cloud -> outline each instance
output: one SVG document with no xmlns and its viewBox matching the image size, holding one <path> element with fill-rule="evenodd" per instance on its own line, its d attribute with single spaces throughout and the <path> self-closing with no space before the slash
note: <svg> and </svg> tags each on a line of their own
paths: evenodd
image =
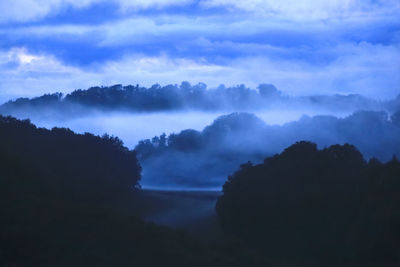
<svg viewBox="0 0 400 267">
<path fill-rule="evenodd" d="M 400 18 L 393 15 L 400 10 L 398 1 L 362 0 L 293 1 L 251 0 L 247 1 L 203 0 L 155 0 L 143 1 L 113 0 L 110 12 L 120 12 L 111 18 L 101 12 L 93 14 L 102 17 L 94 23 L 73 21 L 76 16 L 90 16 L 93 5 L 105 3 L 105 0 L 55 0 L 43 1 L 37 0 L 15 1 L 5 0 L 0 2 L 0 9 L 9 11 L 0 13 L 0 22 L 13 21 L 25 21 L 25 23 L 3 23 L 0 27 L 0 97 L 33 96 L 46 92 L 65 91 L 97 85 L 107 85 L 117 83 L 150 85 L 155 83 L 168 84 L 188 80 L 193 83 L 205 82 L 213 88 L 221 83 L 232 85 L 244 83 L 254 88 L 258 83 L 268 82 L 276 84 L 279 88 L 291 94 L 354 92 L 382 98 L 391 97 L 399 93 L 400 43 Z M 66 11 L 61 22 L 45 16 L 55 16 Z"/>
<path fill-rule="evenodd" d="M 64 65 L 54 57 L 50 55 L 38 54 L 29 53 L 26 48 L 14 48 L 8 51 L 0 51 L 0 99 L 4 102 L 10 98 L 21 97 L 31 97 L 40 95 L 44 93 L 50 93 L 56 91 L 62 91 L 71 86 L 79 87 L 79 83 L 86 79 L 90 79 L 90 73 L 82 73 L 82 70 L 72 67 Z"/>
<path fill-rule="evenodd" d="M 193 0 L 116 0 L 116 1 L 120 6 L 120 8 L 124 10 L 137 9 L 156 8 L 160 8 L 168 6 L 185 5 L 192 3 L 193 3 Z"/>
<path fill-rule="evenodd" d="M 156 83 L 167 84 L 174 84 L 186 80 L 192 83 L 205 82 L 211 87 L 217 87 L 221 82 L 229 86 L 243 83 L 254 88 L 260 83 L 272 83 L 285 92 L 294 95 L 348 93 L 359 93 L 381 99 L 392 98 L 400 93 L 400 79 L 397 75 L 400 71 L 400 59 L 399 46 L 389 46 L 361 43 L 340 45 L 325 48 L 319 53 L 336 53 L 340 55 L 333 61 L 323 65 L 312 64 L 306 60 L 291 58 L 284 59 L 259 56 L 245 56 L 230 60 L 220 64 L 210 62 L 205 59 L 180 58 L 163 55 L 151 57 L 138 54 L 127 54 L 120 60 L 111 60 L 84 68 L 74 67 L 66 65 L 50 55 L 29 53 L 25 48 L 16 48 L 0 53 L 0 93 L 4 102 L 7 98 L 21 96 L 33 96 L 58 91 L 69 92 L 74 89 L 85 88 L 96 85 L 129 84 L 138 84 L 149 86 Z"/>
<path fill-rule="evenodd" d="M 397 96 L 400 92 L 400 79 L 396 73 L 400 73 L 400 59 L 399 46 L 392 46 L 374 45 L 367 43 L 361 43 L 359 44 L 349 44 L 333 46 L 328 48 L 323 48 L 319 53 L 335 53 L 336 59 L 326 64 L 319 65 L 310 63 L 309 61 L 290 58 L 286 60 L 257 57 L 239 58 L 231 63 L 231 67 L 236 70 L 234 77 L 239 80 L 259 83 L 263 81 L 270 82 L 287 93 L 295 95 L 314 94 L 357 93 L 371 97 L 381 99 L 391 98 Z"/>
<path fill-rule="evenodd" d="M 287 93 L 295 95 L 347 93 L 360 93 L 368 96 L 382 99 L 393 97 L 400 93 L 400 78 L 395 74 L 400 73 L 400 59 L 399 46 L 393 46 L 375 45 L 366 43 L 346 44 L 324 48 L 319 53 L 334 53 L 338 55 L 335 60 L 323 65 L 315 65 L 303 59 L 298 59 L 290 57 L 286 59 L 257 55 L 253 56 L 248 55 L 227 61 L 221 64 L 211 63 L 204 59 L 172 58 L 165 55 L 154 57 L 139 56 L 133 57 L 128 56 L 121 61 L 109 62 L 101 68 L 101 76 L 107 84 L 118 83 L 124 81 L 148 85 L 156 83 L 172 84 L 187 80 L 193 83 L 204 82 L 211 87 L 216 87 L 220 84 L 233 85 L 244 83 L 254 88 L 259 84 L 267 82 L 276 84 L 279 88 Z"/>
<path fill-rule="evenodd" d="M 13 40 L 35 38 L 46 38 L 50 39 L 63 38 L 65 43 L 65 36 L 71 36 L 69 42 L 78 40 L 84 42 L 90 41 L 94 46 L 107 47 L 132 46 L 142 46 L 134 48 L 144 50 L 152 47 L 156 50 L 169 49 L 182 50 L 202 39 L 214 42 L 252 43 L 264 45 L 271 45 L 284 47 L 305 46 L 317 46 L 321 44 L 355 41 L 375 42 L 377 38 L 385 42 L 394 40 L 395 29 L 399 30 L 400 19 L 395 20 L 387 17 L 356 19 L 350 17 L 344 21 L 294 22 L 278 19 L 262 19 L 251 16 L 230 16 L 223 14 L 198 16 L 156 14 L 151 16 L 141 15 L 123 17 L 120 19 L 93 25 L 87 24 L 46 24 L 6 27 L 0 28 L 0 32 L 5 40 L 9 39 Z"/>
<path fill-rule="evenodd" d="M 63 11 L 67 11 L 70 9 L 76 9 L 89 8 L 94 5 L 99 4 L 109 4 L 110 12 L 117 10 L 128 15 L 141 10 L 160 10 L 171 7 L 184 7 L 195 6 L 195 9 L 187 9 L 186 14 L 196 13 L 200 10 L 206 11 L 213 8 L 220 8 L 220 13 L 224 13 L 224 10 L 230 13 L 243 14 L 243 11 L 254 15 L 267 16 L 270 18 L 279 18 L 288 21 L 311 21 L 315 20 L 348 19 L 383 17 L 388 16 L 396 17 L 400 10 L 400 2 L 396 0 L 284 0 L 279 1 L 271 0 L 159 0 L 48 0 L 2 0 L 0 3 L 0 10 L 3 10 L 0 15 L 0 23 L 8 22 L 12 21 L 21 22 L 33 21 L 42 19 L 48 16 L 54 16 Z M 174 12 L 170 8 L 169 12 Z"/>
<path fill-rule="evenodd" d="M 185 5 L 194 1 L 190 0 L 113 0 L 109 1 L 105 0 L 2 0 L 0 3 L 0 10 L 3 10 L 0 14 L 0 23 L 8 22 L 12 21 L 23 22 L 39 20 L 48 16 L 55 15 L 60 12 L 69 8 L 78 9 L 87 8 L 94 4 L 107 3 L 112 3 L 119 7 L 120 11 L 125 12 L 135 10 L 153 8 L 160 8 L 168 6 Z"/>
<path fill-rule="evenodd" d="M 396 0 L 378 0 L 374 1 L 364 0 L 286 0 L 277 1 L 273 0 L 249 0 L 245 1 L 237 0 L 206 0 L 201 3 L 206 7 L 226 7 L 235 10 L 235 9 L 249 12 L 264 16 L 277 17 L 281 17 L 290 20 L 321 20 L 343 18 L 358 16 L 366 16 L 388 14 L 388 10 L 393 15 L 400 10 L 400 3 Z"/>
<path fill-rule="evenodd" d="M 195 61 L 188 59 L 172 59 L 165 56 L 155 57 L 137 56 L 128 56 L 119 61 L 111 61 L 89 68 L 79 68 L 66 65 L 61 62 L 51 55 L 37 55 L 30 53 L 24 48 L 14 48 L 9 51 L 4 51 L 0 52 L 0 99 L 4 102 L 10 98 L 21 97 L 31 97 L 58 91 L 66 93 L 79 88 L 87 88 L 96 85 L 110 85 L 119 83 L 128 84 L 134 84 L 138 83 L 142 85 L 149 86 L 153 84 L 163 82 L 164 84 L 173 83 L 177 83 L 186 79 L 195 82 L 199 82 L 205 80 L 215 81 L 217 78 L 210 78 L 220 72 L 227 69 L 227 67 L 219 66 Z"/>
<path fill-rule="evenodd" d="M 82 8 L 87 7 L 96 2 L 102 1 L 100 0 L 2 0 L 0 3 L 0 10 L 2 10 L 0 17 L 0 22 L 15 21 L 27 21 L 36 20 L 45 17 L 45 16 L 58 13 L 59 11 L 68 7 L 78 8 Z"/>
</svg>

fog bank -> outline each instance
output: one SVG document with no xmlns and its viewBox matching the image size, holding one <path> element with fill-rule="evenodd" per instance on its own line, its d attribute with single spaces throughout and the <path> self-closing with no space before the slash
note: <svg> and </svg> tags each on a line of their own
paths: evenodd
<svg viewBox="0 0 400 267">
<path fill-rule="evenodd" d="M 133 149 L 137 144 L 141 140 L 165 133 L 168 135 L 172 133 L 178 133 L 185 129 L 201 130 L 206 126 L 212 123 L 215 118 L 225 114 L 222 112 L 196 112 L 192 111 L 182 112 L 167 112 L 147 113 L 86 111 L 80 116 L 50 116 L 48 112 L 43 114 L 39 113 L 28 116 L 26 113 L 14 114 L 18 119 L 25 119 L 29 118 L 36 126 L 50 129 L 54 127 L 64 127 L 69 128 L 75 132 L 80 133 L 89 132 L 98 135 L 108 134 L 116 136 L 120 138 L 128 148 Z M 296 110 L 275 110 L 261 111 L 254 113 L 260 118 L 270 125 L 281 125 L 285 123 L 298 120 L 304 115 L 313 116 L 320 114 L 318 110 L 304 109 Z M 331 112 L 322 113 L 326 115 L 333 115 L 341 117 L 348 115 L 348 112 Z"/>
<path fill-rule="evenodd" d="M 367 160 L 374 157 L 381 161 L 386 162 L 394 156 L 400 157 L 400 112 L 390 116 L 386 112 L 368 111 L 360 111 L 342 118 L 330 115 L 302 116 L 299 120 L 278 125 L 270 125 L 255 115 L 248 113 L 234 113 L 219 117 L 201 131 L 188 129 L 176 134 L 155 136 L 151 139 L 141 140 L 136 148 L 139 160 L 143 167 L 143 175 L 142 184 L 146 186 L 171 187 L 212 187 L 221 186 L 229 175 L 239 168 L 237 167 L 249 161 L 256 163 L 262 162 L 266 157 L 280 152 L 285 148 L 298 141 L 305 140 L 315 142 L 321 148 L 335 144 L 342 144 L 349 143 L 355 145 Z"/>
</svg>

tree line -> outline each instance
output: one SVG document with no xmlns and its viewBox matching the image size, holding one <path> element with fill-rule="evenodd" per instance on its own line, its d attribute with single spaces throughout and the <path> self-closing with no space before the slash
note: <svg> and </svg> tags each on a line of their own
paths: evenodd
<svg viewBox="0 0 400 267">
<path fill-rule="evenodd" d="M 395 156 L 385 164 L 374 158 L 366 162 L 356 147 L 348 144 L 332 146 L 319 150 L 314 143 L 302 141 L 288 147 L 281 153 L 265 159 L 263 163 L 254 165 L 250 162 L 242 165 L 226 182 L 223 187 L 223 195 L 219 198 L 216 208 L 222 225 L 226 231 L 236 236 L 265 253 L 267 257 L 291 263 L 306 263 L 317 266 L 394 266 L 400 262 L 400 249 L 398 245 L 400 238 L 400 162 Z"/>
<path fill-rule="evenodd" d="M 356 94 L 344 95 L 320 95 L 297 97 L 291 97 L 284 94 L 271 84 L 261 84 L 255 89 L 248 88 L 244 84 L 228 87 L 222 85 L 217 88 L 207 89 L 207 85 L 203 83 L 192 85 L 186 81 L 179 84 L 161 86 L 157 84 L 147 88 L 137 85 L 131 85 L 123 86 L 119 84 L 111 86 L 92 87 L 85 90 L 79 89 L 65 95 L 61 93 L 48 94 L 32 98 L 19 98 L 15 100 L 11 100 L 0 106 L 0 112 L 11 115 L 19 110 L 28 108 L 33 109 L 44 108 L 50 108 L 65 112 L 74 114 L 77 105 L 104 110 L 123 110 L 147 112 L 158 111 L 183 110 L 187 109 L 208 111 L 219 110 L 252 110 L 284 107 L 289 108 L 305 107 L 312 108 L 321 108 L 329 110 L 352 111 L 359 109 L 382 109 L 392 111 L 395 107 L 399 107 L 400 98 L 382 102 L 372 100 Z"/>
<path fill-rule="evenodd" d="M 227 179 L 223 187 L 223 193 L 216 205 L 217 216 L 224 232 L 217 243 L 204 243 L 182 232 L 144 222 L 130 206 L 137 200 L 144 209 L 148 200 L 139 198 L 141 170 L 135 151 L 127 149 L 118 138 L 106 135 L 101 137 L 90 134 L 76 134 L 67 129 L 57 128 L 50 130 L 38 128 L 26 120 L 0 116 L 0 256 L 0 265 L 25 266 L 189 266 L 395 266 L 399 264 L 400 218 L 400 163 L 395 155 L 385 163 L 373 157 L 366 160 L 357 148 L 351 144 L 332 145 L 319 150 L 315 142 L 301 141 L 289 146 L 280 153 L 266 158 L 261 164 L 245 163 Z M 242 114 L 220 118 L 213 126 L 205 129 L 200 135 L 215 137 L 214 130 L 223 136 L 248 124 L 261 123 L 256 117 Z M 151 141 L 161 149 L 167 150 L 169 146 L 185 151 L 190 149 L 191 140 L 198 137 L 195 132 L 186 132 L 182 142 L 162 136 Z M 227 118 L 231 120 L 228 128 L 226 122 Z M 174 169 L 181 166 L 169 165 Z"/>
<path fill-rule="evenodd" d="M 139 218 L 131 207 L 134 202 L 141 201 L 138 205 L 146 206 L 138 196 L 140 186 L 141 170 L 134 151 L 126 149 L 118 138 L 106 135 L 100 137 L 89 134 L 76 134 L 67 129 L 57 128 L 50 130 L 38 128 L 27 120 L 21 121 L 14 118 L 0 116 L 0 266 L 183 266 L 230 266 L 230 256 L 221 249 L 217 252 L 184 233 L 148 223 Z"/>
<path fill-rule="evenodd" d="M 276 125 L 268 125 L 256 116 L 249 113 L 234 113 L 218 117 L 214 122 L 200 131 L 188 129 L 168 135 L 164 134 L 140 141 L 135 149 L 139 159 L 146 170 L 144 174 L 147 180 L 160 185 L 174 183 L 191 186 L 221 186 L 228 174 L 233 172 L 238 165 L 249 160 L 253 162 L 261 162 L 265 156 L 272 155 L 280 151 L 299 140 L 308 140 L 316 143 L 322 147 L 338 144 L 350 143 L 355 145 L 367 159 L 375 157 L 382 161 L 390 160 L 394 154 L 400 157 L 400 130 L 399 111 L 391 115 L 385 112 L 375 111 L 359 111 L 343 118 L 331 116 L 316 116 L 312 117 L 304 116 L 297 121 L 291 122 L 280 126 Z"/>
</svg>

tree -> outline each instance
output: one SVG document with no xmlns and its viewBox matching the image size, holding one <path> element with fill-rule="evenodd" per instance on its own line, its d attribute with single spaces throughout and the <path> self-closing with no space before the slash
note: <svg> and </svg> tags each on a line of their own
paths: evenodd
<svg viewBox="0 0 400 267">
<path fill-rule="evenodd" d="M 266 98 L 277 98 L 281 96 L 281 93 L 274 85 L 270 84 L 260 84 L 257 88 L 259 92 L 260 95 Z"/>
<path fill-rule="evenodd" d="M 319 262 L 319 265 L 331 264 L 342 265 L 347 261 L 362 266 L 372 262 L 379 262 L 383 265 L 400 261 L 398 243 L 400 239 L 399 229 L 396 225 L 400 225 L 400 216 L 397 211 L 400 207 L 400 163 L 395 159 L 385 164 L 372 160 L 367 164 L 358 150 L 353 145 L 334 145 L 319 151 L 314 143 L 306 142 L 299 142 L 284 150 L 282 153 L 266 159 L 262 165 L 244 165 L 227 180 L 223 187 L 223 194 L 217 202 L 216 209 L 224 230 L 238 237 L 250 245 L 257 247 L 272 257 L 286 260 Z"/>
<path fill-rule="evenodd" d="M 400 110 L 398 111 L 393 114 L 392 113 L 391 119 L 392 123 L 397 126 L 400 127 Z"/>
</svg>

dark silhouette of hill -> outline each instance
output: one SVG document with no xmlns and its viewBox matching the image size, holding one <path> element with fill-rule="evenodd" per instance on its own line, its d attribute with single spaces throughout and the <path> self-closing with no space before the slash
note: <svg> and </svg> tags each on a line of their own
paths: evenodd
<svg viewBox="0 0 400 267">
<path fill-rule="evenodd" d="M 226 182 L 223 187 L 223 194 L 219 199 L 216 206 L 217 212 L 223 227 L 226 231 L 241 238 L 251 246 L 260 249 L 266 257 L 284 260 L 291 266 L 303 265 L 309 266 L 397 266 L 400 262 L 400 249 L 398 245 L 400 241 L 400 162 L 395 157 L 385 164 L 373 159 L 366 162 L 358 149 L 349 144 L 335 145 L 319 150 L 316 144 L 302 141 L 288 147 L 281 153 L 265 159 L 262 164 L 254 165 L 250 162 L 241 166 Z"/>
<path fill-rule="evenodd" d="M 72 189 L 79 197 L 86 196 L 91 193 L 98 198 L 104 198 L 117 192 L 127 191 L 139 185 L 141 167 L 137 161 L 135 151 L 131 151 L 124 147 L 120 139 L 106 135 L 101 138 L 88 133 L 82 134 L 76 134 L 66 128 L 54 128 L 50 130 L 35 127 L 29 120 L 22 121 L 9 117 L 0 117 L 0 148 L 2 152 L 2 174 L 7 176 L 9 174 L 24 177 L 34 173 L 40 173 L 47 177 L 53 177 L 46 182 L 52 183 L 60 193 Z M 92 184 L 96 184 L 95 189 Z"/>
<path fill-rule="evenodd" d="M 290 97 L 283 94 L 271 84 L 261 84 L 255 89 L 250 89 L 243 85 L 228 88 L 222 85 L 215 89 L 207 89 L 206 85 L 202 83 L 195 85 L 183 81 L 180 86 L 174 85 L 161 86 L 156 84 L 148 88 L 130 85 L 126 86 L 118 85 L 107 87 L 92 87 L 86 90 L 76 90 L 64 96 L 60 93 L 48 94 L 30 99 L 26 98 L 19 98 L 14 101 L 10 101 L 0 106 L 0 113 L 14 116 L 40 114 L 45 111 L 60 114 L 64 116 L 78 116 L 86 113 L 81 108 L 87 108 L 105 110 L 124 110 L 138 112 L 189 110 L 211 111 L 222 110 L 246 110 L 250 111 L 275 108 L 293 108 L 306 107 L 312 109 L 318 109 L 338 111 L 353 111 L 361 109 L 372 110 L 387 110 L 392 112 L 395 107 L 399 105 L 399 100 L 383 101 L 383 102 L 372 100 L 356 94 L 344 95 L 333 95 L 329 96 L 321 95 L 298 97 Z"/>
<path fill-rule="evenodd" d="M 67 129 L 56 129 L 49 130 L 37 128 L 28 121 L 20 121 L 13 118 L 0 116 L 0 266 L 232 266 L 241 266 L 250 259 L 244 254 L 225 252 L 224 248 L 208 247 L 183 233 L 144 222 L 135 216 L 135 211 L 130 208 L 133 202 L 140 199 L 136 198 L 140 176 L 140 167 L 136 159 L 135 152 L 124 147 L 118 138 L 107 136 L 99 137 L 88 134 L 76 134 Z M 146 202 L 141 202 L 142 209 L 146 207 Z"/>
<path fill-rule="evenodd" d="M 206 186 L 218 186 L 222 185 L 227 175 L 235 170 L 241 163 L 249 161 L 256 162 L 261 162 L 266 155 L 272 155 L 299 140 L 309 140 L 315 142 L 322 147 L 337 144 L 351 143 L 357 146 L 366 158 L 376 157 L 384 162 L 391 159 L 394 154 L 400 157 L 400 134 L 399 113 L 395 113 L 390 117 L 386 112 L 370 111 L 360 111 L 344 118 L 339 118 L 332 116 L 318 116 L 312 117 L 304 116 L 300 120 L 279 126 L 268 125 L 254 115 L 247 113 L 234 113 L 217 118 L 212 124 L 206 127 L 202 131 L 186 130 L 168 136 L 164 134 L 150 139 L 140 141 L 136 147 L 139 159 L 144 169 L 143 173 L 146 185 L 176 185 L 193 187 Z"/>
<path fill-rule="evenodd" d="M 56 128 L 49 130 L 38 128 L 29 122 L 0 116 L 0 266 L 270 266 L 321 266 L 320 262 L 340 266 L 366 265 L 385 266 L 398 263 L 399 219 L 399 163 L 396 158 L 384 164 L 375 159 L 365 162 L 360 152 L 350 145 L 336 145 L 319 151 L 314 144 L 302 142 L 288 148 L 281 154 L 267 159 L 260 165 L 246 164 L 227 181 L 216 208 L 227 235 L 217 236 L 218 242 L 211 244 L 195 239 L 183 232 L 144 222 L 137 214 L 157 215 L 170 210 L 174 211 L 154 220 L 167 220 L 167 224 L 174 221 L 172 216 L 182 210 L 191 211 L 190 205 L 201 207 L 204 194 L 185 196 L 192 193 L 157 193 L 153 199 L 139 189 L 141 167 L 138 163 L 135 151 L 128 150 L 117 137 L 106 136 L 100 137 L 89 134 L 76 134 L 67 129 Z M 221 117 L 201 132 L 185 131 L 172 137 L 163 135 L 141 145 L 149 150 L 147 155 L 138 152 L 138 156 L 150 158 L 159 154 L 162 161 L 176 155 L 187 160 L 182 162 L 166 161 L 161 171 L 183 168 L 191 160 L 190 155 L 200 155 L 215 160 L 201 167 L 212 169 L 225 162 L 232 164 L 253 155 L 255 145 L 261 146 L 263 140 L 272 140 L 260 134 L 261 141 L 254 138 L 256 129 L 271 129 L 276 127 L 267 126 L 253 114 L 239 113 Z M 367 113 L 365 120 L 368 124 L 379 119 L 379 113 Z M 237 137 L 252 138 L 254 143 L 233 143 Z M 169 207 L 179 199 L 186 199 L 182 209 Z M 193 221 L 191 227 L 210 227 L 207 222 Z M 214 233 L 215 229 L 199 229 L 199 236 Z M 200 170 L 188 164 L 185 170 L 195 175 Z M 245 147 L 252 148 L 239 154 Z M 386 123 L 396 122 L 394 117 Z M 258 158 L 264 152 L 260 148 Z M 208 201 L 203 210 L 208 210 Z M 213 179 L 206 176 L 202 179 Z"/>
</svg>

